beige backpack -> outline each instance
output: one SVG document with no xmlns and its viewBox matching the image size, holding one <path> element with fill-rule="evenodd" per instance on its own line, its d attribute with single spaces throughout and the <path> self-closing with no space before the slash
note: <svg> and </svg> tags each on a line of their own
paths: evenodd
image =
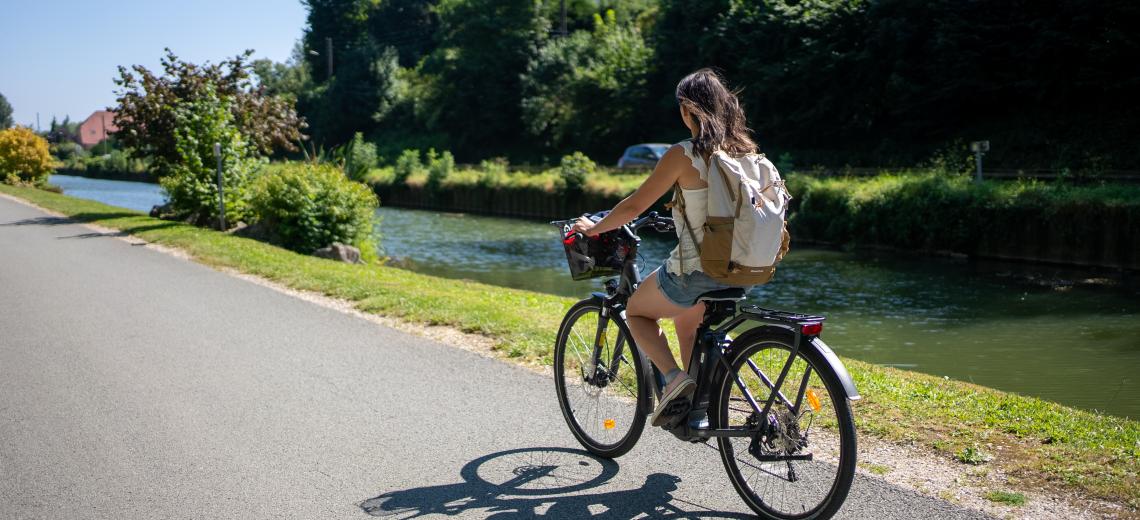
<svg viewBox="0 0 1140 520">
<path fill-rule="evenodd" d="M 702 242 L 698 244 L 687 215 L 680 187 L 676 185 L 673 205 L 679 209 L 683 217 L 683 224 L 700 255 L 702 271 L 711 278 L 726 285 L 745 286 L 767 283 L 774 274 L 776 265 L 788 251 L 790 238 L 786 224 L 787 205 L 791 198 L 775 166 L 761 153 L 732 154 L 716 150 L 709 159 L 708 186 L 708 213 Z"/>
</svg>

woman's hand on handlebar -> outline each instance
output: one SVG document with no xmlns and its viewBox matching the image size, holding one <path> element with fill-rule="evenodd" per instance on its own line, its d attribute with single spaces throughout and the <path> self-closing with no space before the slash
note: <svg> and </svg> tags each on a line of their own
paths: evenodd
<svg viewBox="0 0 1140 520">
<path fill-rule="evenodd" d="M 584 216 L 579 218 L 572 227 L 572 231 L 580 233 L 587 236 L 593 236 L 598 234 L 592 231 L 596 224 Z"/>
</svg>

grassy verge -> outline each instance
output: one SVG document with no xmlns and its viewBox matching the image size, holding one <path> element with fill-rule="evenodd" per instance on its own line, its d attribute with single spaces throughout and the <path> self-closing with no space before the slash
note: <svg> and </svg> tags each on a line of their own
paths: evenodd
<svg viewBox="0 0 1140 520">
<path fill-rule="evenodd" d="M 864 398 L 854 408 L 861 433 L 892 441 L 917 444 L 965 464 L 993 464 L 1005 469 L 1024 488 L 1057 486 L 1140 508 L 1140 422 L 1083 411 L 1036 399 L 946 379 L 844 359 Z M 421 323 L 445 325 L 492 338 L 500 355 L 525 363 L 550 364 L 552 339 L 564 310 L 574 302 L 568 298 L 423 275 L 381 265 L 355 266 L 305 256 L 252 240 L 152 218 L 128 210 L 39 190 L 0 185 L 0 191 L 83 221 L 117 229 L 157 244 L 183 249 L 201 263 L 237 269 L 299 289 L 314 291 L 354 302 L 359 309 Z"/>
<path fill-rule="evenodd" d="M 540 191 L 548 193 L 560 192 L 566 188 L 566 182 L 559 169 L 556 167 L 538 171 L 507 170 L 503 168 L 463 168 L 455 170 L 440 181 L 440 187 L 446 189 L 466 189 L 478 187 L 497 190 L 518 191 Z M 621 198 L 631 193 L 645 180 L 649 170 L 617 170 L 599 167 L 586 179 L 582 188 L 584 193 L 596 196 Z M 362 180 L 369 185 L 389 186 L 398 182 L 393 167 L 371 169 Z M 403 182 L 411 187 L 422 188 L 428 183 L 428 174 L 425 170 L 410 174 Z"/>
</svg>

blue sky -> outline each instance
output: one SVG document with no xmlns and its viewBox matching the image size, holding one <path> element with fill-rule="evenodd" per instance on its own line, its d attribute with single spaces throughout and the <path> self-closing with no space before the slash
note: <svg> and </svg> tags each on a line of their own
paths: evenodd
<svg viewBox="0 0 1140 520">
<path fill-rule="evenodd" d="M 191 2 L 163 1 L 84 1 L 0 0 L 0 91 L 13 107 L 15 123 L 34 126 L 39 111 L 42 128 L 47 128 L 54 114 L 61 121 L 66 114 L 74 121 L 86 118 L 91 112 L 114 104 L 114 83 L 118 65 L 140 64 L 157 70 L 164 47 L 170 47 L 180 58 L 197 63 L 205 61 L 216 62 L 251 48 L 255 50 L 254 58 L 287 59 L 296 40 L 301 37 L 307 11 L 298 0 L 202 0 Z"/>
</svg>

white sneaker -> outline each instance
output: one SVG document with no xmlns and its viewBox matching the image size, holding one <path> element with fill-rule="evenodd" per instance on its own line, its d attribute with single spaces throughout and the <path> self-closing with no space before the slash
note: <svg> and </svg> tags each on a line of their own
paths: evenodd
<svg viewBox="0 0 1140 520">
<path fill-rule="evenodd" d="M 683 372 L 678 375 L 663 389 L 661 398 L 658 406 L 650 417 L 651 426 L 660 426 L 666 424 L 672 416 L 664 414 L 665 410 L 675 401 L 683 399 L 687 400 L 695 391 L 696 383 L 688 374 Z"/>
</svg>

